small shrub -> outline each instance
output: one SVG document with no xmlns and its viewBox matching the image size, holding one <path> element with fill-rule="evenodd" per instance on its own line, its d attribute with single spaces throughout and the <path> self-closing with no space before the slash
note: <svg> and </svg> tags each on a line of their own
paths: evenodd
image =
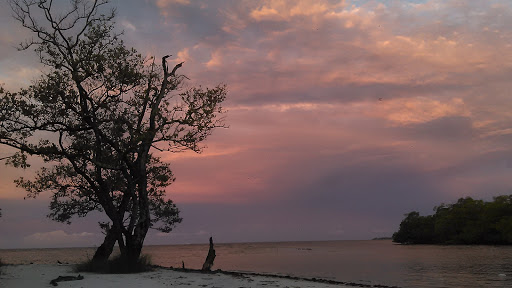
<svg viewBox="0 0 512 288">
<path fill-rule="evenodd" d="M 152 270 L 151 257 L 148 255 L 141 255 L 137 261 L 137 262 L 133 264 L 124 257 L 120 256 L 115 257 L 109 261 L 109 273 L 133 273 L 144 272 Z"/>
<path fill-rule="evenodd" d="M 150 271 L 152 270 L 151 256 L 147 255 L 141 255 L 136 263 L 132 263 L 126 259 L 126 257 L 118 255 L 110 259 L 103 262 L 88 260 L 86 262 L 75 265 L 74 272 L 89 272 L 111 274 L 117 274 L 136 273 Z"/>
<path fill-rule="evenodd" d="M 85 261 L 85 262 L 74 265 L 74 272 L 86 272 L 103 273 L 107 273 L 108 267 L 108 261 L 102 262 L 96 261 L 92 261 L 92 259 L 89 259 Z"/>
</svg>

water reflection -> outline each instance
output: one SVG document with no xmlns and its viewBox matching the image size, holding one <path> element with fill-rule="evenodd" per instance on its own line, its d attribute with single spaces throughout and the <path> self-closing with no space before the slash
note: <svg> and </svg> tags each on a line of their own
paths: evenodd
<svg viewBox="0 0 512 288">
<path fill-rule="evenodd" d="M 431 245 L 411 246 L 395 245 L 385 240 L 373 241 L 290 242 L 277 243 L 215 244 L 216 254 L 214 269 L 232 270 L 284 274 L 305 277 L 327 278 L 347 282 L 407 287 L 512 287 L 512 269 L 509 264 L 512 257 L 512 247 L 504 246 L 435 246 Z M 0 250 L 0 258 L 6 263 L 48 263 L 53 264 L 58 261 L 73 263 L 85 260 L 93 255 L 95 249 L 89 248 L 65 249 Z M 208 252 L 208 245 L 178 245 L 174 246 L 145 246 L 143 253 L 150 254 L 155 264 L 165 266 L 181 267 L 182 260 L 187 268 L 200 268 Z"/>
</svg>

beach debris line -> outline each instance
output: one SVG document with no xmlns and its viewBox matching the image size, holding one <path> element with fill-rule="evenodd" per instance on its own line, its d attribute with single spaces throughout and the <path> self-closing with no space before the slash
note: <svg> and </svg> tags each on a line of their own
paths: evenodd
<svg viewBox="0 0 512 288">
<path fill-rule="evenodd" d="M 352 282 L 346 282 L 329 279 L 297 277 L 298 276 L 272 274 L 252 272 L 226 271 L 219 269 L 212 271 L 206 271 L 195 269 L 189 269 L 191 268 L 184 269 L 169 267 L 156 266 L 162 269 L 167 269 L 173 271 L 183 272 L 188 273 L 199 273 L 218 274 L 229 275 L 233 277 L 246 279 L 250 282 L 255 281 L 250 277 L 263 277 L 281 279 L 286 279 L 299 281 L 303 281 L 315 283 L 320 283 L 336 285 L 342 285 L 352 287 L 379 288 L 402 288 L 398 286 L 392 286 L 377 284 L 368 284 Z"/>
<path fill-rule="evenodd" d="M 210 244 L 208 253 L 204 263 L 202 267 L 202 271 L 211 271 L 212 266 L 213 267 L 215 256 L 216 258 L 215 250 L 214 250 L 212 237 L 210 237 L 209 242 Z"/>
<path fill-rule="evenodd" d="M 78 276 L 59 276 L 56 278 L 50 281 L 50 284 L 54 286 L 58 286 L 58 283 L 56 282 L 68 281 L 72 281 L 85 279 L 84 278 L 83 276 L 79 274 Z"/>
</svg>

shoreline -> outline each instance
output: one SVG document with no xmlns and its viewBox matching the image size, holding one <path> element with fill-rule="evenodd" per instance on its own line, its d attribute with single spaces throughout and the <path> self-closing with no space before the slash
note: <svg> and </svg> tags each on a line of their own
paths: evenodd
<svg viewBox="0 0 512 288">
<path fill-rule="evenodd" d="M 376 238 L 371 239 L 360 239 L 338 240 L 293 240 L 271 241 L 252 241 L 230 242 L 221 242 L 215 243 L 215 246 L 244 245 L 245 244 L 251 245 L 280 244 L 306 244 L 310 243 L 349 242 L 359 242 L 382 241 L 391 241 L 391 238 L 386 238 L 382 239 Z M 98 245 L 94 245 L 90 246 L 70 246 L 48 247 L 7 247 L 1 248 L 0 246 L 0 251 L 5 250 L 5 251 L 22 250 L 50 250 L 73 249 L 92 249 L 96 250 L 98 247 Z M 160 244 L 144 244 L 144 247 L 154 247 L 171 246 L 175 247 L 186 246 L 207 246 L 210 244 L 207 242 L 196 243 L 182 243 Z M 118 249 L 117 243 L 114 247 Z"/>
<path fill-rule="evenodd" d="M 201 270 L 154 266 L 152 271 L 132 274 L 100 274 L 87 272 L 83 273 L 73 272 L 73 264 L 4 264 L 0 269 L 0 287 L 17 287 L 21 288 L 38 287 L 54 287 L 49 282 L 61 276 L 75 276 L 80 275 L 85 277 L 81 280 L 58 282 L 58 286 L 71 288 L 88 287 L 122 287 L 127 288 L 150 287 L 242 287 L 246 288 L 263 286 L 280 288 L 289 287 L 302 287 L 319 288 L 342 287 L 355 287 L 399 288 L 395 286 L 377 285 L 356 283 L 314 278 L 305 278 L 286 275 L 266 274 L 249 272 L 214 270 L 207 273 Z"/>
<path fill-rule="evenodd" d="M 376 284 L 368 284 L 352 282 L 348 282 L 318 278 L 297 277 L 297 276 L 264 273 L 241 271 L 226 271 L 219 269 L 207 272 L 196 269 L 166 267 L 155 265 L 153 267 L 161 269 L 167 269 L 173 271 L 185 273 L 215 274 L 218 273 L 235 277 L 247 277 L 251 276 L 284 279 L 296 280 L 304 282 L 321 283 L 326 284 L 339 285 L 343 285 L 349 287 L 389 288 L 401 288 L 397 286 L 392 286 Z"/>
</svg>

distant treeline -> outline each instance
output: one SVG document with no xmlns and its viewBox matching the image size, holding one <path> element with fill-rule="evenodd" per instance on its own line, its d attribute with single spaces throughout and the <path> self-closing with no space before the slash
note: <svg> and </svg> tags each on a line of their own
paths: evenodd
<svg viewBox="0 0 512 288">
<path fill-rule="evenodd" d="M 494 197 L 492 202 L 485 202 L 481 200 L 475 200 L 469 197 L 461 198 L 454 204 L 443 204 L 434 208 L 435 214 L 427 216 L 420 216 L 418 212 L 410 212 L 401 223 L 399 231 L 393 234 L 393 242 L 408 244 L 512 244 L 512 195 Z"/>
</svg>

